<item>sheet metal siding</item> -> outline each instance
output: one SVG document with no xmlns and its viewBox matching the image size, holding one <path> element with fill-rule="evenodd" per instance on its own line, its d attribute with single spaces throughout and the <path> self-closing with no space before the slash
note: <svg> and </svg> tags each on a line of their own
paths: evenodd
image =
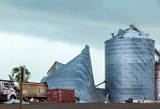
<svg viewBox="0 0 160 109">
<path fill-rule="evenodd" d="M 160 101 L 160 62 L 159 62 L 155 64 L 155 79 L 156 79 L 155 83 L 155 87 L 156 93 L 155 91 L 156 95 L 155 93 L 156 97 L 156 100 L 159 101 Z"/>
<path fill-rule="evenodd" d="M 46 91 L 48 88 L 46 84 L 34 83 L 23 83 L 23 95 L 29 97 L 46 97 Z"/>
<path fill-rule="evenodd" d="M 64 64 L 60 63 L 56 61 L 55 62 L 48 71 L 47 74 L 48 75 L 52 74 L 53 73 L 57 70 L 61 68 Z"/>
<path fill-rule="evenodd" d="M 133 98 L 135 100 L 140 100 L 144 99 L 144 95 L 148 100 L 154 100 L 155 96 L 155 85 L 154 56 L 155 47 L 154 44 L 154 40 L 149 39 L 135 38 L 120 38 L 122 39 L 107 40 L 105 43 L 105 78 L 107 82 L 105 85 L 105 87 L 108 93 L 109 93 L 109 97 L 110 101 L 123 101 L 129 98 Z"/>
<path fill-rule="evenodd" d="M 75 102 L 74 94 L 74 90 L 70 90 L 60 89 L 48 89 L 46 94 L 47 98 L 47 101 L 52 102 Z"/>
<path fill-rule="evenodd" d="M 86 46 L 82 51 L 80 54 L 56 71 L 50 75 L 49 75 L 41 80 L 41 82 L 46 82 L 48 86 L 49 89 L 67 89 L 74 90 L 75 92 L 75 96 L 79 98 L 80 102 L 86 103 L 93 102 L 97 102 L 96 88 L 95 87 L 93 75 L 91 61 L 90 57 L 89 46 Z"/>
<path fill-rule="evenodd" d="M 98 95 L 98 102 L 104 102 L 102 103 L 107 102 L 109 101 L 107 97 L 106 96 L 106 90 L 101 88 L 96 88 L 97 92 L 96 90 L 96 94 Z"/>
</svg>

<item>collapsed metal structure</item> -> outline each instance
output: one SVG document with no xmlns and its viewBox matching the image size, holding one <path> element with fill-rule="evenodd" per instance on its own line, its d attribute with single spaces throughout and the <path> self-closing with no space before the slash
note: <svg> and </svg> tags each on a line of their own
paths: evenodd
<svg viewBox="0 0 160 109">
<path fill-rule="evenodd" d="M 139 29 L 134 25 L 130 25 L 130 28 L 123 30 L 120 29 L 117 35 L 112 34 L 112 38 L 106 41 L 105 42 L 105 78 L 107 82 L 105 85 L 105 88 L 109 94 L 109 97 L 110 101 L 124 101 L 128 99 L 129 98 L 133 98 L 133 99 L 138 101 L 139 100 L 146 99 L 150 101 L 154 101 L 155 99 L 155 71 L 154 66 L 155 62 L 155 41 L 149 38 L 147 34 L 143 34 L 145 33 Z"/>
<path fill-rule="evenodd" d="M 79 98 L 80 102 L 103 102 L 108 101 L 108 96 L 111 103 L 112 101 L 123 102 L 129 98 L 133 98 L 135 102 L 144 99 L 148 101 L 152 101 L 156 100 L 160 101 L 160 60 L 155 63 L 155 53 L 160 59 L 160 53 L 155 47 L 155 41 L 148 37 L 148 34 L 146 34 L 141 30 L 134 25 L 130 25 L 130 28 L 123 30 L 120 29 L 117 35 L 112 34 L 112 38 L 106 41 L 105 42 L 105 81 L 104 81 L 96 86 L 105 83 L 105 89 L 96 88 L 94 81 L 90 57 L 89 46 L 87 45 L 82 51 L 79 55 L 66 64 L 63 64 L 56 61 L 51 67 L 44 78 L 40 81 L 43 83 L 47 83 L 49 89 L 69 89 L 74 90 L 75 96 Z"/>
<path fill-rule="evenodd" d="M 69 89 L 74 90 L 75 94 L 75 96 L 79 98 L 80 101 L 78 102 L 86 102 L 84 103 L 91 102 L 97 102 L 99 101 L 104 102 L 105 100 L 105 96 L 98 90 L 96 90 L 96 87 L 95 87 L 93 75 L 91 61 L 90 56 L 89 47 L 87 44 L 86 46 L 79 55 L 66 64 L 62 64 L 58 62 L 55 62 L 51 68 L 49 70 L 47 74 L 49 74 L 41 80 L 41 83 L 47 83 L 49 89 Z M 98 97 L 101 96 L 100 98 Z"/>
</svg>

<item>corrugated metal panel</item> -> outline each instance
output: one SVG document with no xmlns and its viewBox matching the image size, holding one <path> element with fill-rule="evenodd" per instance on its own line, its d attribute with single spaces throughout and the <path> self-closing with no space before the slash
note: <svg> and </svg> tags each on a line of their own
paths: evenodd
<svg viewBox="0 0 160 109">
<path fill-rule="evenodd" d="M 48 89 L 46 94 L 47 98 L 47 101 L 52 102 L 75 102 L 74 94 L 74 90 L 59 89 Z"/>
<path fill-rule="evenodd" d="M 98 99 L 98 102 L 108 102 L 109 101 L 107 97 L 106 99 L 106 90 L 102 88 L 96 88 L 96 92 L 98 96 L 97 95 Z"/>
<path fill-rule="evenodd" d="M 39 83 L 35 83 L 27 82 L 28 83 L 23 83 L 23 95 L 29 97 L 46 97 L 46 91 L 48 88 L 46 84 Z"/>
<path fill-rule="evenodd" d="M 156 88 L 155 92 L 156 100 L 159 101 L 160 101 L 160 62 L 156 62 L 158 63 L 155 63 L 155 80 L 156 78 L 155 85 L 155 90 Z"/>
<path fill-rule="evenodd" d="M 93 75 L 91 61 L 90 56 L 89 47 L 87 44 L 86 46 L 82 51 L 80 54 L 63 66 L 57 70 L 53 73 L 42 79 L 41 82 L 46 82 L 48 86 L 49 89 L 67 89 L 74 90 L 75 92 L 75 96 L 79 97 L 80 102 L 86 103 L 89 102 L 97 102 L 97 97 L 96 92 Z"/>
<path fill-rule="evenodd" d="M 64 65 L 65 64 L 63 64 L 59 62 L 55 61 L 55 62 L 48 71 L 47 74 L 48 75 L 52 74 L 53 73 Z"/>
<path fill-rule="evenodd" d="M 138 29 L 135 25 L 130 25 L 130 28 L 129 28 L 125 30 L 119 29 L 118 34 L 112 37 L 110 40 L 118 39 L 125 38 L 139 38 L 152 39 L 148 37 L 148 34 L 145 34 L 142 30 Z"/>
<path fill-rule="evenodd" d="M 139 33 L 134 30 L 130 31 L 126 30 L 129 32 L 133 32 L 132 31 L 136 32 L 136 35 L 135 33 L 131 34 L 136 36 L 130 37 L 124 37 L 123 38 L 124 34 L 118 34 L 123 36 L 120 38 L 114 38 L 110 40 L 105 41 L 105 77 L 107 82 L 105 86 L 106 89 L 109 94 L 109 97 L 110 101 L 124 101 L 128 99 L 128 98 L 132 98 L 136 101 L 141 100 L 145 98 L 150 101 L 154 101 L 155 95 L 155 70 L 154 68 L 155 64 L 154 59 L 155 61 L 155 49 L 154 40 L 143 37 L 140 36 L 142 35 L 138 35 Z M 125 33 L 128 34 L 130 33 Z"/>
</svg>

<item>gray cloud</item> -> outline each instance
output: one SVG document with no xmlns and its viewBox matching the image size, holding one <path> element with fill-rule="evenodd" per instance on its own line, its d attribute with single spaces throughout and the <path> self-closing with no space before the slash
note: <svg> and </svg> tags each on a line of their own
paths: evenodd
<svg viewBox="0 0 160 109">
<path fill-rule="evenodd" d="M 98 48 L 103 48 L 103 43 L 106 39 L 110 38 L 110 32 L 117 32 L 119 28 L 126 28 L 130 23 L 134 22 L 142 27 L 149 28 L 159 28 L 160 23 L 159 19 L 160 19 L 159 9 L 160 11 L 160 4 L 158 0 L 151 1 L 149 0 L 133 0 L 135 1 L 127 0 L 79 0 L 27 0 L 0 0 L 1 4 L 0 5 L 0 30 L 3 31 L 11 32 L 30 35 L 35 37 L 49 39 L 47 40 L 62 41 L 67 43 L 78 44 L 88 44 Z M 155 32 L 159 33 L 156 30 Z"/>
</svg>

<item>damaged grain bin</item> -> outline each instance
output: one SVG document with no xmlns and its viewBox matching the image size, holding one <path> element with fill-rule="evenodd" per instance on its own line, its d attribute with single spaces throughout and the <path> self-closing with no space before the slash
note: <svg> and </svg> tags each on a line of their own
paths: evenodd
<svg viewBox="0 0 160 109">
<path fill-rule="evenodd" d="M 105 78 L 107 82 L 105 85 L 105 87 L 108 93 L 109 93 L 109 97 L 110 101 L 124 101 L 128 99 L 128 98 L 132 98 L 136 101 L 146 99 L 150 101 L 154 101 L 155 95 L 155 75 L 154 70 L 155 50 L 155 41 L 151 39 L 143 32 L 134 25 L 130 25 L 130 28 L 123 30 L 120 29 L 117 35 L 112 34 L 112 38 L 106 41 L 105 42 Z"/>
<path fill-rule="evenodd" d="M 97 102 L 97 98 L 95 85 L 94 82 L 92 69 L 90 56 L 89 47 L 87 44 L 86 46 L 79 55 L 66 64 L 65 64 L 55 71 L 54 73 L 50 72 L 50 75 L 47 76 L 40 81 L 43 82 L 47 83 L 49 89 L 67 89 L 74 90 L 75 96 L 79 98 L 79 102 L 86 102 L 84 103 L 91 102 Z"/>
</svg>

